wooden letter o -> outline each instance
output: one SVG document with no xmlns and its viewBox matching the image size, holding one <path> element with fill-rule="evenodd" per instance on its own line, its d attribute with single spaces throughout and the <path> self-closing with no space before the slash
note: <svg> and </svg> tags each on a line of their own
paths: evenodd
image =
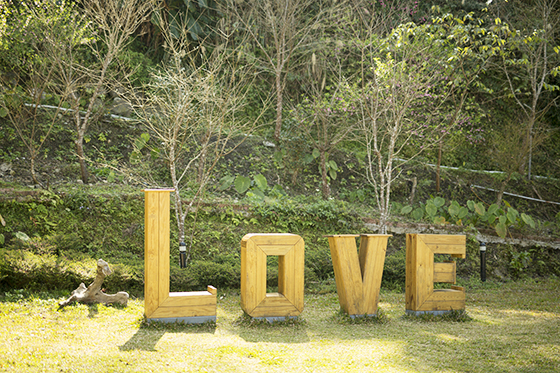
<svg viewBox="0 0 560 373">
<path fill-rule="evenodd" d="M 300 236 L 292 234 L 246 234 L 241 241 L 241 307 L 250 317 L 284 317 L 297 316 L 303 311 L 304 305 L 303 297 L 304 293 L 304 241 Z M 266 293 L 267 283 L 266 267 L 267 263 L 266 257 L 270 255 L 279 256 L 278 279 L 278 293 Z"/>
</svg>

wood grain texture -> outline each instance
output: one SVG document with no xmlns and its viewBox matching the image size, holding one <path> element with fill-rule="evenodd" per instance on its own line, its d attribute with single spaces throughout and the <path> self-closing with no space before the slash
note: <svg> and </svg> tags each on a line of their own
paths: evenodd
<svg viewBox="0 0 560 373">
<path fill-rule="evenodd" d="M 406 254 L 405 277 L 405 305 L 407 310 L 417 310 L 418 304 L 416 297 L 417 292 L 416 285 L 418 281 L 416 273 L 417 271 L 417 251 L 416 249 L 418 236 L 413 234 L 406 234 Z"/>
<path fill-rule="evenodd" d="M 299 236 L 291 234 L 246 234 L 241 241 L 241 305 L 243 310 L 252 317 L 267 317 L 298 316 L 304 309 L 304 241 Z M 278 293 L 266 294 L 266 259 L 268 255 L 274 255 L 279 257 L 278 264 Z"/>
<path fill-rule="evenodd" d="M 379 295 L 385 259 L 388 240 L 393 235 L 379 235 L 363 234 L 361 237 L 359 253 L 360 265 L 363 281 L 363 300 L 362 305 L 364 314 L 376 314 L 378 309 Z"/>
<path fill-rule="evenodd" d="M 145 288 L 144 292 L 145 302 L 145 312 L 146 316 L 150 315 L 156 310 L 159 305 L 159 279 L 158 252 L 159 242 L 158 207 L 158 202 L 157 193 L 146 193 L 145 196 Z"/>
<path fill-rule="evenodd" d="M 170 280 L 169 276 L 170 270 L 170 193 L 158 193 L 160 192 L 154 194 L 156 195 L 158 206 L 157 216 L 158 222 L 158 233 L 157 231 L 158 239 L 158 284 L 159 302 L 168 297 L 169 295 Z"/>
<path fill-rule="evenodd" d="M 169 292 L 170 254 L 170 193 L 172 189 L 162 190 L 145 190 L 145 315 L 147 319 L 166 318 L 178 318 L 198 316 L 216 316 L 217 290 L 212 286 L 208 286 L 208 291 L 196 292 Z"/>
<path fill-rule="evenodd" d="M 450 283 L 454 284 L 456 281 L 456 265 L 455 261 L 450 261 L 452 262 L 434 263 L 434 269 L 433 282 Z"/>
<path fill-rule="evenodd" d="M 359 235 L 332 235 L 328 237 L 339 300 L 342 309 L 350 315 L 376 314 L 378 305 L 379 293 L 388 238 L 392 235 L 379 235 L 365 234 L 360 236 L 360 248 L 358 254 L 355 239 Z"/>
<path fill-rule="evenodd" d="M 456 266 L 455 262 L 434 263 L 434 254 L 450 254 L 454 257 L 466 258 L 466 237 L 462 235 L 435 235 L 407 234 L 406 247 L 406 278 L 405 297 L 406 309 L 413 311 L 436 311 L 465 309 L 465 294 L 463 288 L 455 287 L 448 289 L 434 290 L 433 282 L 456 283 Z"/>
</svg>

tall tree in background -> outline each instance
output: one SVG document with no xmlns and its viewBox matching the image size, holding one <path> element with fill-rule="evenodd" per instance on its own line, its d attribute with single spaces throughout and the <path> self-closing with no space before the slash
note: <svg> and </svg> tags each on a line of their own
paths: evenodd
<svg viewBox="0 0 560 373">
<path fill-rule="evenodd" d="M 445 122 L 445 127 L 436 135 L 438 141 L 436 171 L 436 193 L 440 193 L 440 170 L 445 142 L 452 132 L 452 128 L 456 129 L 458 122 L 468 120 L 466 115 L 463 115 L 464 109 L 471 96 L 471 90 L 476 83 L 481 84 L 480 78 L 487 70 L 492 57 L 500 52 L 494 36 L 484 19 L 475 17 L 473 12 L 460 17 L 447 13 L 432 18 L 432 22 L 427 24 L 419 29 L 422 34 L 429 35 L 431 45 L 430 58 L 446 62 L 438 65 L 443 69 L 444 81 L 437 84 L 440 102 L 435 105 L 434 119 L 440 122 Z M 474 105 L 471 98 L 470 103 Z"/>
<path fill-rule="evenodd" d="M 445 91 L 445 75 L 448 70 L 447 61 L 437 58 L 438 37 L 426 31 L 426 26 L 417 26 L 413 23 L 403 24 L 396 28 L 386 38 L 380 38 L 374 31 L 374 21 L 366 14 L 357 25 L 354 34 L 358 36 L 354 41 L 360 55 L 361 67 L 360 77 L 356 80 L 355 88 L 359 98 L 356 104 L 357 108 L 359 141 L 363 143 L 366 150 L 366 179 L 374 190 L 379 214 L 379 224 L 381 232 L 386 232 L 386 223 L 390 215 L 391 203 L 391 186 L 402 170 L 401 166 L 438 141 L 437 134 L 444 130 L 452 130 L 445 121 L 435 121 L 441 114 L 440 108 L 448 95 Z M 417 144 L 404 160 L 402 154 L 412 140 Z"/>
<path fill-rule="evenodd" d="M 153 73 L 151 83 L 145 87 L 145 98 L 136 108 L 136 113 L 147 130 L 136 143 L 134 158 L 140 161 L 143 147 L 150 150 L 144 159 L 136 164 L 140 167 L 151 167 L 151 158 L 156 157 L 157 161 L 163 160 L 168 168 L 171 186 L 174 190 L 174 207 L 180 242 L 189 243 L 187 257 L 188 261 L 192 250 L 196 218 L 189 231 L 186 219 L 202 198 L 217 164 L 223 157 L 232 152 L 252 133 L 262 116 L 248 118 L 242 114 L 248 102 L 246 95 L 252 84 L 252 66 L 240 58 L 240 50 L 228 47 L 231 36 L 226 30 L 217 30 L 216 35 L 220 35 L 212 46 L 193 48 L 189 45 L 189 25 L 177 21 L 173 24 L 182 26 L 173 30 L 165 19 L 161 18 L 157 21 L 161 28 L 169 60 L 163 63 L 159 70 Z M 191 201 L 183 201 L 184 191 L 191 188 Z M 161 181 L 149 180 L 150 184 L 161 185 Z M 261 113 L 268 106 L 263 102 Z"/>
<path fill-rule="evenodd" d="M 100 99 L 104 97 L 106 92 L 115 88 L 118 84 L 112 75 L 111 66 L 115 64 L 118 56 L 128 44 L 131 36 L 150 15 L 155 5 L 155 0 L 88 0 L 81 3 L 83 9 L 76 9 L 76 18 L 66 25 L 69 31 L 71 43 L 61 41 L 56 38 L 44 40 L 45 48 L 50 53 L 48 57 L 56 68 L 52 77 L 53 89 L 68 102 L 72 110 L 76 136 L 75 143 L 81 174 L 81 180 L 85 183 L 89 182 L 84 147 L 84 139 L 89 126 L 102 105 Z M 91 32 L 97 35 L 95 39 L 82 37 L 80 33 L 85 24 L 91 27 Z M 94 59 L 93 63 L 87 63 L 84 59 L 84 52 L 79 50 L 87 45 Z"/>
<path fill-rule="evenodd" d="M 553 105 L 560 100 L 560 87 L 551 83 L 551 77 L 557 76 L 560 72 L 560 47 L 556 44 L 558 40 L 560 23 L 560 0 L 537 0 L 527 3 L 520 1 L 512 1 L 512 8 L 503 16 L 510 24 L 502 24 L 501 18 L 496 18 L 496 28 L 503 40 L 500 67 L 505 77 L 507 94 L 516 103 L 520 117 L 521 125 L 525 130 L 521 147 L 528 150 L 519 166 L 518 172 L 523 174 L 527 172 L 529 179 L 531 175 L 531 160 L 533 145 L 533 135 L 535 131 L 540 132 L 539 127 L 543 125 L 542 118 Z"/>
<path fill-rule="evenodd" d="M 497 195 L 496 204 L 500 205 L 506 188 L 513 176 L 526 161 L 531 150 L 529 146 L 536 147 L 544 142 L 547 136 L 546 132 L 538 129 L 532 136 L 532 144 L 522 141 L 526 135 L 526 127 L 527 123 L 519 123 L 515 118 L 515 112 L 513 117 L 507 122 L 500 131 L 494 131 L 491 145 L 489 152 L 492 160 L 504 174 Z"/>
<path fill-rule="evenodd" d="M 63 100 L 59 99 L 54 99 L 50 93 L 51 81 L 56 66 L 50 63 L 49 55 L 43 44 L 43 39 L 55 39 L 61 42 L 74 42 L 68 38 L 66 25 L 72 20 L 73 14 L 71 7 L 59 6 L 47 3 L 42 7 L 22 3 L 17 10 L 12 13 L 8 3 L 0 0 L 0 25 L 4 24 L 5 30 L 0 30 L 0 36 L 5 32 L 8 38 L 0 37 L 4 42 L 4 46 L 0 41 L 0 49 L 2 53 L 2 68 L 8 68 L 13 79 L 5 84 L 0 91 L 0 118 L 6 118 L 14 127 L 20 139 L 27 149 L 30 163 L 30 172 L 33 183 L 45 186 L 38 178 L 36 163 L 42 149 L 50 134 L 62 108 Z M 54 112 L 46 112 L 41 106 L 48 101 L 57 102 Z"/>
<path fill-rule="evenodd" d="M 248 33 L 257 47 L 256 56 L 262 54 L 262 65 L 266 66 L 266 70 L 271 71 L 274 77 L 274 88 L 276 95 L 276 115 L 274 131 L 274 140 L 279 144 L 281 135 L 285 91 L 288 74 L 296 63 L 294 59 L 299 57 L 298 53 L 307 49 L 313 34 L 319 26 L 322 19 L 322 1 L 308 0 L 263 0 L 244 5 L 232 0 L 229 4 L 229 11 L 236 15 L 238 21 Z"/>
<path fill-rule="evenodd" d="M 353 94 L 348 81 L 344 76 L 342 69 L 343 61 L 346 56 L 342 50 L 344 44 L 341 40 L 325 44 L 311 56 L 308 71 L 303 81 L 305 87 L 302 100 L 294 108 L 291 112 L 308 141 L 313 149 L 312 158 L 308 156 L 307 158 L 318 160 L 322 186 L 321 190 L 323 199 L 328 199 L 330 195 L 330 182 L 337 177 L 338 166 L 334 160 L 329 159 L 342 141 L 346 140 L 355 128 L 355 104 Z"/>
</svg>

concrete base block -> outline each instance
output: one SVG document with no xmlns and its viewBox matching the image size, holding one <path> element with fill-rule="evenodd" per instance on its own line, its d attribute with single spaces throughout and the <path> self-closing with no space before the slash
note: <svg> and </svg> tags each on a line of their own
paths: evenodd
<svg viewBox="0 0 560 373">
<path fill-rule="evenodd" d="M 406 310 L 406 314 L 409 315 L 414 316 L 418 316 L 426 314 L 429 315 L 436 315 L 436 316 L 448 314 L 454 311 L 458 311 L 456 310 L 452 310 L 432 311 L 418 311 Z"/>
<path fill-rule="evenodd" d="M 277 321 L 282 322 L 290 320 L 295 320 L 299 317 L 295 316 L 280 316 L 278 317 L 252 317 L 253 320 L 265 320 L 269 322 L 270 323 L 275 322 Z"/>
<path fill-rule="evenodd" d="M 353 319 L 357 318 L 370 317 L 375 317 L 378 315 L 376 314 L 359 315 L 351 315 L 349 314 L 348 316 Z"/>
<path fill-rule="evenodd" d="M 148 318 L 147 321 L 150 322 L 177 323 L 194 324 L 200 324 L 208 322 L 216 322 L 216 316 L 195 316 L 191 317 L 183 317 L 161 318 Z"/>
</svg>

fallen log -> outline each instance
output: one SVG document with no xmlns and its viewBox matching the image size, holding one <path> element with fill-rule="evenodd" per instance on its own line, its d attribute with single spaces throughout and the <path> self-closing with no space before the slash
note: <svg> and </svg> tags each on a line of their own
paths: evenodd
<svg viewBox="0 0 560 373">
<path fill-rule="evenodd" d="M 86 288 L 85 284 L 81 283 L 77 289 L 73 291 L 71 295 L 67 300 L 59 302 L 59 308 L 62 308 L 68 305 L 76 302 L 90 304 L 94 303 L 113 304 L 120 304 L 126 306 L 129 298 L 129 294 L 125 292 L 119 292 L 115 294 L 106 294 L 101 290 L 101 286 L 106 276 L 110 275 L 112 271 L 109 267 L 108 263 L 101 259 L 99 259 L 97 263 L 97 274 L 93 283 Z"/>
</svg>

